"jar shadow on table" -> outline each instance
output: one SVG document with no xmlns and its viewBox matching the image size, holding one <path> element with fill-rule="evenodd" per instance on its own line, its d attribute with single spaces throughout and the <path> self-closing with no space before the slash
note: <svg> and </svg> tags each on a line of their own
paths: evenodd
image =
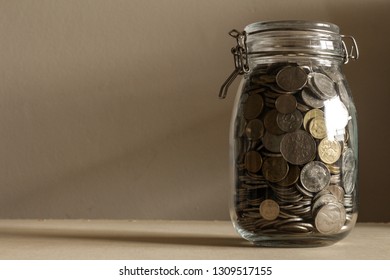
<svg viewBox="0 0 390 280">
<path fill-rule="evenodd" d="M 188 233 L 181 233 L 175 232 L 171 233 L 144 231 L 140 231 L 132 232 L 131 230 L 123 231 L 96 229 L 74 229 L 58 228 L 58 225 L 54 228 L 47 227 L 43 228 L 38 228 L 2 226 L 0 229 L 0 238 L 10 236 L 14 238 L 58 239 L 65 239 L 69 241 L 77 240 L 110 242 L 137 243 L 164 245 L 202 246 L 223 247 L 254 247 L 250 243 L 236 236 L 219 236 L 196 233 L 192 234 Z"/>
</svg>

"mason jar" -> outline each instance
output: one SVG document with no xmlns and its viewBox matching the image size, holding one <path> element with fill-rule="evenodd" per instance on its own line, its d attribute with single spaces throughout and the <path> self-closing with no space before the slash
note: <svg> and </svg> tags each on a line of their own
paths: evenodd
<svg viewBox="0 0 390 280">
<path fill-rule="evenodd" d="M 325 22 L 292 21 L 255 22 L 246 26 L 243 32 L 232 30 L 229 34 L 236 39 L 236 46 L 232 48 L 235 69 L 222 86 L 219 96 L 225 98 L 229 87 L 237 76 L 242 77 L 235 99 L 231 123 L 230 142 L 230 155 L 232 184 L 230 213 L 234 227 L 241 236 L 259 246 L 286 247 L 306 247 L 330 245 L 347 236 L 356 223 L 358 198 L 357 177 L 358 151 L 357 116 L 351 93 L 341 66 L 358 57 L 358 49 L 355 39 L 351 36 L 340 35 L 338 25 Z"/>
</svg>

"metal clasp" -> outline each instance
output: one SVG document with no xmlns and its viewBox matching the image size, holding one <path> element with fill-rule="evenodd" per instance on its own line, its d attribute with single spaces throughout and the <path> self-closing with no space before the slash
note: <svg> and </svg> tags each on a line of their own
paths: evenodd
<svg viewBox="0 0 390 280">
<path fill-rule="evenodd" d="M 350 61 L 348 60 L 351 59 L 357 60 L 359 57 L 359 50 L 357 44 L 357 43 L 354 37 L 349 35 L 341 35 L 341 38 L 345 38 L 350 39 L 352 43 L 350 53 L 344 40 L 342 40 L 343 47 L 344 51 L 344 64 L 346 64 Z"/>
<path fill-rule="evenodd" d="M 226 97 L 229 86 L 231 85 L 238 75 L 241 75 L 250 71 L 248 63 L 247 47 L 246 42 L 246 35 L 245 31 L 240 32 L 234 29 L 229 32 L 229 35 L 236 39 L 237 45 L 231 49 L 232 55 L 233 53 L 234 63 L 235 68 L 230 75 L 222 85 L 219 92 L 219 98 L 223 99 Z"/>
</svg>

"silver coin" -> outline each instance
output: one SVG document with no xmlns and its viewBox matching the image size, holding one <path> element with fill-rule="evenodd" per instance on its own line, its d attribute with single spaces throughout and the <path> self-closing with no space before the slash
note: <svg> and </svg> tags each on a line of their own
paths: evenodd
<svg viewBox="0 0 390 280">
<path fill-rule="evenodd" d="M 301 93 L 301 96 L 304 102 L 309 106 L 313 108 L 322 108 L 324 105 L 324 101 L 315 97 L 315 95 L 307 89 L 303 89 Z"/>
<path fill-rule="evenodd" d="M 341 178 L 340 174 L 336 174 L 338 175 L 331 175 L 330 184 L 337 185 L 341 182 Z"/>
<path fill-rule="evenodd" d="M 301 223 L 297 222 L 299 223 L 292 223 L 284 225 L 278 227 L 279 230 L 290 233 L 308 233 L 312 232 L 313 228 L 314 227 L 310 225 L 312 224 L 307 224 L 311 226 L 307 226 L 306 227 L 307 223 Z"/>
<path fill-rule="evenodd" d="M 294 218 L 291 218 L 278 221 L 275 225 L 277 227 L 279 227 L 286 224 L 291 223 L 298 222 L 302 222 L 303 220 L 302 218 L 298 217 Z"/>
<path fill-rule="evenodd" d="M 298 184 L 296 184 L 296 187 L 299 192 L 305 196 L 309 197 L 313 197 L 314 196 L 313 193 L 312 193 L 308 191 L 304 188 L 302 187 Z M 311 205 L 311 202 L 310 203 Z"/>
<path fill-rule="evenodd" d="M 289 92 L 293 92 L 302 89 L 305 85 L 307 81 L 307 75 L 305 71 L 301 68 L 296 66 L 287 66 L 280 70 L 276 76 L 276 82 L 279 87 L 284 90 Z"/>
<path fill-rule="evenodd" d="M 312 161 L 307 164 L 303 167 L 301 171 L 301 175 L 300 179 L 303 187 L 307 190 L 315 193 L 320 191 L 326 187 L 330 182 L 330 174 L 329 170 L 326 165 L 319 161 Z"/>
<path fill-rule="evenodd" d="M 317 198 L 314 202 L 312 208 L 312 212 L 314 216 L 316 214 L 318 209 L 325 205 L 329 203 L 334 203 L 338 202 L 338 200 L 333 194 L 329 193 L 327 194 L 325 194 Z"/>
<path fill-rule="evenodd" d="M 343 186 L 346 194 L 350 194 L 353 192 L 355 185 L 355 172 L 356 163 L 354 153 L 352 149 L 351 148 L 347 148 L 343 153 L 342 158 L 342 170 Z"/>
<path fill-rule="evenodd" d="M 314 85 L 314 91 L 315 91 L 320 94 L 320 97 L 325 100 L 325 99 L 329 99 L 337 95 L 336 89 L 335 88 L 335 84 L 329 77 L 324 74 L 315 72 L 314 72 L 310 74 L 310 78 L 308 78 L 312 81 L 312 85 Z"/>
<path fill-rule="evenodd" d="M 317 214 L 315 218 L 315 226 L 318 231 L 323 234 L 334 234 L 338 233 L 346 222 L 346 213 L 345 209 L 343 205 L 339 203 L 330 203 L 323 206 L 319 209 Z"/>
<path fill-rule="evenodd" d="M 261 138 L 264 134 L 264 126 L 262 121 L 258 119 L 254 119 L 250 121 L 249 121 L 245 129 L 245 133 L 248 139 L 253 140 L 257 140 Z"/>
<path fill-rule="evenodd" d="M 354 180 L 354 173 L 352 171 L 348 171 L 348 172 L 343 173 L 343 185 L 344 189 L 347 194 L 351 194 L 354 190 L 354 185 L 355 187 Z"/>
<path fill-rule="evenodd" d="M 289 163 L 297 165 L 302 165 L 311 161 L 315 158 L 316 152 L 316 144 L 314 140 L 308 132 L 301 130 L 297 130 L 297 131 L 285 134 L 280 144 L 280 151 L 283 156 Z"/>
<path fill-rule="evenodd" d="M 330 185 L 325 188 L 327 190 L 336 197 L 338 202 L 343 203 L 344 199 L 345 192 L 343 188 L 338 185 Z"/>
<path fill-rule="evenodd" d="M 284 114 L 278 113 L 276 120 L 279 127 L 279 128 L 285 132 L 291 132 L 295 131 L 300 128 L 303 122 L 303 118 L 302 114 L 299 110 L 295 110 L 294 112 L 288 114 Z"/>
<path fill-rule="evenodd" d="M 341 81 L 337 83 L 337 87 L 338 89 L 339 95 L 341 99 L 344 104 L 349 104 L 351 103 L 351 99 L 349 95 L 348 91 L 346 87 L 342 81 Z"/>
</svg>

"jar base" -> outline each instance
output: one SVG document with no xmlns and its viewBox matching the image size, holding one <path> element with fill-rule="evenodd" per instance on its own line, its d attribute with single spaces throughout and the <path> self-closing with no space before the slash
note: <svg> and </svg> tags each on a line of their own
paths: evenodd
<svg viewBox="0 0 390 280">
<path fill-rule="evenodd" d="M 271 247 L 278 248 L 276 247 L 287 248 L 299 248 L 322 247 L 329 246 L 334 244 L 340 239 L 335 239 L 337 240 L 327 238 L 321 239 L 317 237 L 316 238 L 312 238 L 296 239 L 297 240 L 293 239 L 290 238 L 289 240 L 277 239 L 274 238 L 269 240 L 255 241 L 252 242 L 255 246 L 260 247 Z"/>
<path fill-rule="evenodd" d="M 251 242 L 255 246 L 259 247 L 290 248 L 300 248 L 323 247 L 332 245 L 345 238 L 353 229 L 357 221 L 358 212 L 350 214 L 345 225 L 341 229 L 337 234 L 323 234 L 316 231 L 305 233 L 284 233 L 275 229 L 273 233 L 267 233 L 258 229 L 251 228 L 251 229 L 243 227 L 237 223 L 237 217 L 233 215 L 231 216 L 234 228 L 241 237 Z"/>
<path fill-rule="evenodd" d="M 320 235 L 316 234 L 312 236 L 304 235 L 298 235 L 294 236 L 290 235 L 282 236 L 275 235 L 269 236 L 261 236 L 257 235 L 255 236 L 241 233 L 244 238 L 251 242 L 254 246 L 261 247 L 271 247 L 278 248 L 276 247 L 285 248 L 298 248 L 323 247 L 332 245 L 344 238 L 349 234 L 349 230 L 335 235 Z"/>
</svg>

